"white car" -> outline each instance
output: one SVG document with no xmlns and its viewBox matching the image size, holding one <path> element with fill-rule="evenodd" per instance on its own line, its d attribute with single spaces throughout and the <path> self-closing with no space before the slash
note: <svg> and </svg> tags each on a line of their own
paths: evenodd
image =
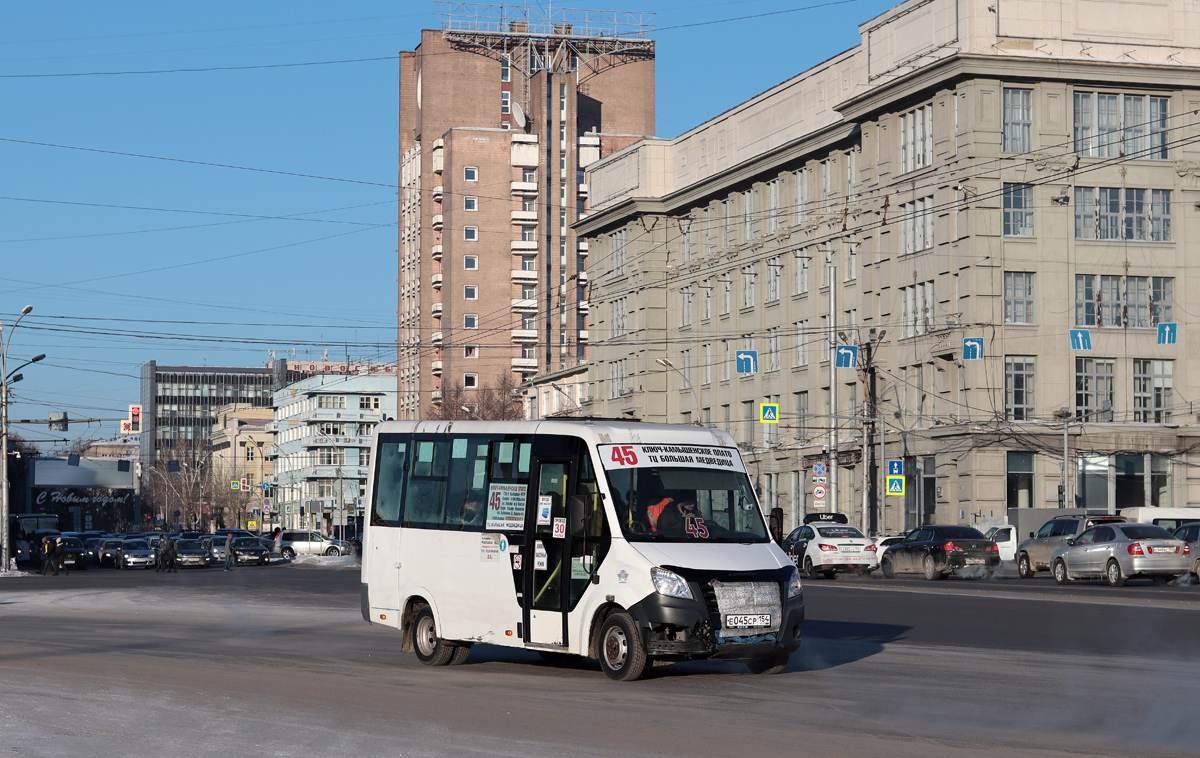
<svg viewBox="0 0 1200 758">
<path fill-rule="evenodd" d="M 1016 549 L 1018 543 L 1016 529 L 1011 525 L 1006 524 L 995 526 L 988 529 L 984 536 L 997 544 L 1001 560 L 1010 562 L 1015 561 Z"/>
<path fill-rule="evenodd" d="M 876 553 L 877 559 L 881 559 L 888 548 L 904 541 L 905 535 L 900 533 L 900 535 L 882 536 L 878 536 L 873 539 L 876 546 Z"/>
<path fill-rule="evenodd" d="M 851 571 L 865 577 L 878 567 L 876 545 L 856 528 L 844 523 L 818 523 L 806 523 L 794 530 L 783 542 L 781 547 L 808 578 L 814 579 L 819 575 L 831 580 L 837 573 Z"/>
</svg>

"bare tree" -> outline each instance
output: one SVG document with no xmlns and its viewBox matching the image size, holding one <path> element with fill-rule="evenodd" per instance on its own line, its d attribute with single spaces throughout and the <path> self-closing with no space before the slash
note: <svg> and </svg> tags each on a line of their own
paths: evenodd
<svg viewBox="0 0 1200 758">
<path fill-rule="evenodd" d="M 156 461 L 151 465 L 144 480 L 143 499 L 148 509 L 162 512 L 168 523 L 175 521 L 174 512 L 181 511 L 177 522 L 194 528 L 205 528 L 213 515 L 211 508 L 214 485 L 212 477 L 210 444 L 205 440 L 174 440 L 160 450 Z"/>
<path fill-rule="evenodd" d="M 504 373 L 491 386 L 472 388 L 465 388 L 459 383 L 443 389 L 441 403 L 429 403 L 426 409 L 425 418 L 439 420 L 462 420 L 478 418 L 484 420 L 515 420 L 523 418 L 521 402 L 510 373 Z"/>
</svg>

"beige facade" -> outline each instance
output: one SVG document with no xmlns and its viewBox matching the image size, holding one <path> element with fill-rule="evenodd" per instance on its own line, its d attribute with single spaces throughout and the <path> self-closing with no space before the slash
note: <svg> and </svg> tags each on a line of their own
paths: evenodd
<svg viewBox="0 0 1200 758">
<path fill-rule="evenodd" d="M 642 28 L 578 26 L 560 23 L 571 12 L 557 8 L 553 26 L 529 15 L 546 12 L 528 7 L 479 6 L 489 12 L 518 14 L 485 22 L 473 15 L 460 24 L 452 15 L 442 30 L 423 30 L 419 48 L 401 55 L 399 303 L 400 360 L 398 417 L 408 419 L 439 414 L 443 390 L 515 386 L 530 376 L 580 365 L 585 360 L 588 340 L 588 249 L 569 226 L 586 212 L 588 189 L 582 182 L 582 167 L 654 131 L 654 47 Z"/>
<path fill-rule="evenodd" d="M 272 448 L 275 442 L 273 433 L 269 427 L 274 418 L 274 408 L 257 408 L 243 404 L 224 405 L 216 409 L 216 420 L 210 438 L 212 450 L 212 469 L 215 475 L 246 482 L 252 493 L 260 492 L 261 484 L 269 482 L 274 475 L 274 461 Z M 220 486 L 227 487 L 229 482 L 217 482 Z"/>
<path fill-rule="evenodd" d="M 1200 12 L 1182 0 L 1163 3 L 912 1 L 861 25 L 862 43 L 672 140 L 648 140 L 620 151 L 588 169 L 594 212 L 576 228 L 592 246 L 591 406 L 593 414 L 716 424 L 737 437 L 767 507 L 783 507 L 790 526 L 805 512 L 838 509 L 873 531 L 893 532 L 923 523 L 981 524 L 1004 518 L 1006 507 L 1055 507 L 1060 503 L 1066 433 L 1070 472 L 1062 497 L 1094 510 L 1200 502 L 1194 445 L 1200 426 L 1190 399 L 1200 381 L 1195 357 L 1200 340 L 1187 322 L 1200 273 L 1189 252 L 1200 240 L 1194 209 L 1200 199 L 1200 135 L 1192 113 L 1200 106 Z M 887 460 L 903 461 L 903 496 L 883 496 Z M 813 464 L 829 463 L 825 500 L 814 498 Z M 858 349 L 857 368 L 830 367 L 838 347 Z M 757 351 L 757 372 L 738 373 L 737 352 Z M 779 404 L 779 424 L 761 423 L 762 404 Z M 1159 344 L 1159 325 L 1175 324 L 1176 344 Z M 1071 340 L 1074 329 L 1089 330 L 1090 350 Z"/>
</svg>

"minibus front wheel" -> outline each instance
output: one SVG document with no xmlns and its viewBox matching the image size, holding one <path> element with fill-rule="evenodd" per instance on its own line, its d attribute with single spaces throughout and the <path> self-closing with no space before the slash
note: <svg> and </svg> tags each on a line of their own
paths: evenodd
<svg viewBox="0 0 1200 758">
<path fill-rule="evenodd" d="M 609 678 L 616 681 L 632 681 L 641 677 L 647 661 L 646 651 L 636 623 L 630 614 L 619 610 L 606 618 L 601 628 L 599 649 L 601 667 Z"/>
</svg>

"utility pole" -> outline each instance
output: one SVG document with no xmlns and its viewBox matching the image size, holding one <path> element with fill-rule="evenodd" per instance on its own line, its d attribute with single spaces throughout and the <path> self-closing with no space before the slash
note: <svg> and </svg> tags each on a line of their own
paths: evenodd
<svg viewBox="0 0 1200 758">
<path fill-rule="evenodd" d="M 830 414 L 828 438 L 829 459 L 828 464 L 828 489 L 827 496 L 832 504 L 832 512 L 838 512 L 838 442 L 839 438 L 836 354 L 837 342 L 836 336 L 837 290 L 837 269 L 834 258 L 833 247 L 829 245 L 826 262 L 829 279 L 828 351 L 830 390 Z"/>
<path fill-rule="evenodd" d="M 0 321 L 0 572 L 8 572 L 10 565 L 11 555 L 10 546 L 8 456 L 8 412 L 9 396 L 8 375 L 6 365 L 7 354 L 12 335 L 21 319 L 32 311 L 32 305 L 26 305 L 10 328 L 8 341 L 3 340 L 3 323 Z"/>
</svg>

